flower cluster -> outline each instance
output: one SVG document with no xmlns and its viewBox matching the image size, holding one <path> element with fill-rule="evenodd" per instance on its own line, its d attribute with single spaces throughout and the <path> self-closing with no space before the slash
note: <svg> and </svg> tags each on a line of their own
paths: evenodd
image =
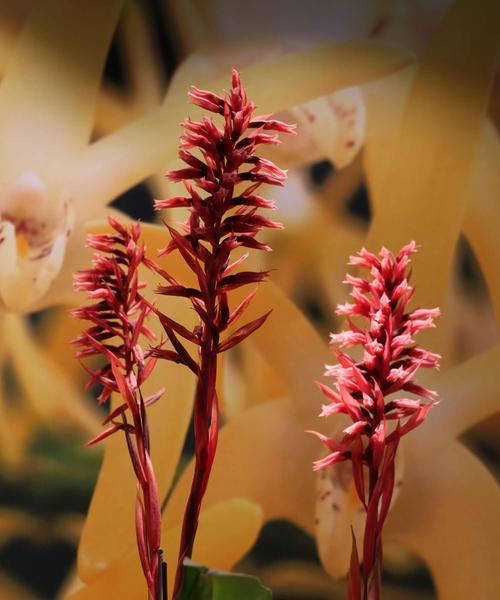
<svg viewBox="0 0 500 600">
<path fill-rule="evenodd" d="M 93 444 L 120 430 L 124 432 L 133 468 L 141 491 L 136 498 L 136 529 L 139 554 L 149 593 L 149 600 L 159 600 L 166 592 L 160 546 L 161 510 L 156 481 L 150 457 L 150 442 L 146 408 L 161 397 L 163 389 L 145 399 L 140 389 L 153 370 L 157 359 L 153 356 L 146 359 L 141 344 L 142 336 L 152 341 L 156 338 L 144 323 L 153 308 L 141 295 L 140 291 L 145 285 L 139 281 L 139 268 L 141 264 L 149 265 L 144 246 L 140 241 L 140 227 L 138 223 L 127 228 L 110 217 L 109 222 L 116 234 L 98 234 L 88 236 L 88 245 L 95 250 L 92 267 L 75 274 L 74 285 L 76 290 L 86 292 L 93 304 L 70 311 L 74 316 L 90 322 L 91 326 L 79 335 L 73 342 L 78 348 L 77 357 L 83 359 L 99 355 L 106 360 L 105 365 L 97 369 L 83 365 L 90 375 L 87 388 L 97 383 L 103 386 L 98 399 L 100 403 L 106 402 L 114 391 L 122 397 L 123 403 L 111 412 L 103 423 L 110 426 L 87 444 Z"/>
<path fill-rule="evenodd" d="M 379 583 L 370 578 L 375 562 L 382 557 L 381 532 L 391 501 L 394 485 L 395 456 L 400 438 L 422 423 L 431 407 L 436 403 L 436 392 L 415 383 L 414 377 L 420 367 L 438 368 L 440 356 L 417 346 L 414 337 L 420 331 L 434 326 L 434 319 L 440 314 L 439 309 L 417 309 L 408 312 L 407 307 L 414 293 L 414 287 L 410 286 L 407 268 L 411 255 L 418 250 L 414 241 L 402 248 L 395 258 L 386 248 L 382 248 L 378 256 L 364 249 L 350 259 L 350 265 L 369 269 L 370 277 L 366 279 L 349 275 L 344 282 L 351 285 L 353 302 L 337 306 L 336 313 L 346 317 L 349 329 L 337 334 L 331 334 L 331 342 L 345 348 L 357 346 L 362 349 L 362 358 L 357 360 L 341 350 L 333 349 L 339 364 L 328 366 L 325 374 L 336 379 L 334 388 L 319 382 L 319 387 L 329 401 L 322 409 L 321 416 L 345 413 L 353 422 L 346 428 L 340 442 L 313 431 L 323 441 L 331 452 L 313 465 L 316 470 L 347 460 L 351 461 L 356 492 L 367 513 L 363 550 L 365 590 L 370 585 L 376 598 Z M 367 324 L 363 327 L 356 325 L 354 321 L 359 318 Z M 407 393 L 400 397 L 388 399 L 392 394 Z M 365 481 L 365 467 L 368 473 L 368 490 Z M 396 421 L 395 427 L 389 428 L 388 421 Z"/>
<path fill-rule="evenodd" d="M 183 182 L 187 195 L 156 201 L 156 208 L 188 207 L 190 215 L 181 232 L 169 226 L 171 240 L 162 252 L 177 250 L 196 277 L 197 287 L 187 287 L 162 270 L 157 270 L 167 283 L 157 288 L 160 294 L 189 298 L 201 321 L 192 332 L 164 315 L 160 315 L 163 327 L 176 352 L 158 349 L 155 355 L 186 364 L 198 377 L 194 415 L 196 467 L 184 519 L 175 596 L 179 589 L 183 558 L 191 555 L 202 498 L 205 492 L 217 445 L 218 409 L 215 388 L 218 354 L 235 346 L 263 324 L 269 313 L 247 323 L 223 338 L 222 334 L 242 316 L 254 293 L 249 294 L 234 310 L 230 308 L 228 294 L 231 290 L 264 280 L 268 273 L 264 271 L 237 271 L 249 254 L 241 253 L 235 260 L 230 257 L 237 248 L 271 250 L 255 236 L 264 228 L 282 228 L 279 224 L 258 213 L 258 209 L 274 209 L 274 203 L 256 193 L 261 184 L 282 185 L 287 174 L 271 162 L 254 154 L 258 146 L 279 143 L 278 133 L 294 133 L 295 127 L 263 116 L 253 117 L 254 104 L 249 102 L 238 73 L 233 71 L 231 89 L 225 97 L 193 87 L 189 93 L 194 104 L 220 116 L 220 126 L 211 118 L 205 115 L 199 123 L 189 119 L 184 122 L 185 133 L 181 138 L 179 156 L 188 167 L 166 173 L 173 182 Z M 198 346 L 199 362 L 193 361 L 181 338 Z"/>
</svg>

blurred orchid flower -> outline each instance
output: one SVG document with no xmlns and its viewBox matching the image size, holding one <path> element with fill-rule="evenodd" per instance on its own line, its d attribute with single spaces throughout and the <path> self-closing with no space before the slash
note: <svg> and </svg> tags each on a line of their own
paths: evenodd
<svg viewBox="0 0 500 600">
<path fill-rule="evenodd" d="M 0 196 L 0 258 L 1 262 L 0 295 L 3 305 L 11 310 L 29 311 L 43 298 L 61 270 L 69 237 L 74 229 L 75 205 L 67 184 L 77 158 L 88 143 L 92 131 L 94 106 L 104 62 L 121 6 L 120 0 L 90 7 L 75 4 L 63 6 L 55 0 L 34 2 L 9 62 L 0 87 L 0 124 L 3 133 L 0 145 L 2 190 Z M 78 23 L 77 35 L 69 23 Z"/>
<path fill-rule="evenodd" d="M 2 276 L 0 280 L 0 297 L 4 306 L 10 310 L 27 312 L 71 299 L 71 273 L 86 259 L 83 255 L 83 223 L 104 216 L 108 203 L 128 188 L 159 171 L 175 157 L 176 139 L 166 133 L 175 127 L 185 107 L 184 93 L 189 84 L 214 76 L 214 68 L 208 59 L 193 56 L 179 69 L 161 106 L 114 133 L 89 144 L 94 124 L 94 112 L 103 66 L 122 3 L 116 0 L 89 8 L 75 5 L 62 6 L 57 0 L 34 1 L 0 84 L 0 124 L 2 128 L 0 180 L 4 185 L 0 203 Z M 388 74 L 412 61 L 408 52 L 391 45 L 354 42 L 275 56 L 265 64 L 255 65 L 242 73 L 256 97 L 261 110 L 286 108 L 332 91 Z M 293 84 L 293 72 L 314 64 L 309 83 L 299 88 Z M 69 23 L 78 23 L 77 35 Z M 331 68 L 342 63 L 343 69 Z M 346 63 L 352 65 L 348 73 Z"/>
</svg>

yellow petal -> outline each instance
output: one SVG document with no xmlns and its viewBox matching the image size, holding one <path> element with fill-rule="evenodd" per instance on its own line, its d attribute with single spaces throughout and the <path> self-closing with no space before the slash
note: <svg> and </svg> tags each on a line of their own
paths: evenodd
<svg viewBox="0 0 500 600">
<path fill-rule="evenodd" d="M 125 3 L 121 21 L 122 50 L 125 67 L 134 96 L 134 103 L 144 108 L 150 108 L 161 103 L 165 84 L 163 67 L 155 40 L 151 33 L 151 29 L 146 8 L 139 2 L 134 1 Z"/>
<path fill-rule="evenodd" d="M 433 437 L 438 440 L 443 438 L 452 439 L 461 435 L 468 429 L 473 427 L 484 419 L 493 415 L 500 409 L 500 402 L 498 396 L 498 374 L 497 370 L 500 363 L 500 346 L 497 346 L 467 361 L 448 370 L 439 379 L 438 387 L 441 401 L 438 407 L 433 411 L 425 425 L 425 430 L 417 431 L 412 435 L 421 435 L 427 438 Z"/>
<path fill-rule="evenodd" d="M 380 184 L 372 188 L 377 208 L 368 242 L 369 247 L 376 250 L 383 244 L 395 250 L 413 238 L 424 247 L 414 261 L 419 303 L 430 306 L 442 303 L 449 280 L 454 250 L 464 215 L 466 197 L 464 193 L 481 128 L 497 58 L 497 51 L 500 38 L 500 5 L 492 3 L 478 11 L 476 2 L 464 0 L 454 3 L 418 67 L 396 140 L 391 145 L 390 159 L 385 162 L 385 170 L 377 178 Z"/>
<path fill-rule="evenodd" d="M 335 320 L 334 310 L 337 303 L 343 300 L 347 292 L 347 287 L 342 284 L 347 268 L 348 257 L 362 246 L 363 234 L 357 223 L 342 217 L 333 218 L 322 204 L 328 198 L 333 186 L 318 198 L 314 197 L 306 198 L 308 202 L 308 215 L 293 227 L 288 227 L 273 237 L 274 250 L 269 259 L 269 265 L 276 270 L 271 273 L 271 282 L 276 283 L 291 297 L 302 294 L 314 299 L 324 307 L 329 322 Z M 335 173 L 342 176 L 348 169 Z M 327 340 L 327 330 L 323 333 Z M 278 220 L 282 220 L 278 212 Z"/>
<path fill-rule="evenodd" d="M 237 381 L 231 380 L 225 394 L 226 402 L 231 405 L 236 400 L 236 404 L 233 408 L 232 416 L 244 409 L 249 408 L 258 403 L 283 397 L 286 393 L 286 385 L 282 377 L 279 377 L 275 369 L 263 356 L 254 345 L 248 343 L 238 348 L 236 362 L 238 367 L 236 375 Z M 239 382 L 244 396 L 238 403 L 238 399 L 233 397 L 234 393 L 233 386 Z"/>
<path fill-rule="evenodd" d="M 82 330 L 82 321 L 71 316 L 68 307 L 56 308 L 44 314 L 41 324 L 41 330 L 40 334 L 45 348 L 52 359 L 74 382 L 83 382 L 87 379 L 85 372 L 74 356 L 74 352 L 70 350 L 70 341 L 76 337 Z"/>
<path fill-rule="evenodd" d="M 5 469 L 14 468 L 19 465 L 22 459 L 24 451 L 24 445 L 17 435 L 16 429 L 13 425 L 13 414 L 6 397 L 6 391 L 4 385 L 0 385 L 0 460 L 1 466 Z M 4 327 L 4 313 L 0 312 L 0 326 L 2 329 L 2 334 L 0 337 L 0 365 L 4 366 L 6 360 L 8 341 Z"/>
<path fill-rule="evenodd" d="M 0 389 L 0 465 L 5 471 L 14 470 L 21 464 L 25 450 L 25 441 L 20 439 L 14 425 L 14 414 L 10 409 L 2 386 Z"/>
<path fill-rule="evenodd" d="M 492 476 L 474 455 L 457 442 L 441 446 L 437 452 L 414 447 L 409 451 L 407 476 L 398 502 L 388 519 L 385 532 L 387 539 L 394 539 L 410 547 L 426 561 L 432 573 L 440 600 L 467 600 L 471 598 L 492 599 L 496 597 L 500 584 L 500 548 L 498 541 L 500 534 L 500 520 L 498 510 L 500 503 L 500 491 Z"/>
<path fill-rule="evenodd" d="M 57 0 L 45 0 L 34 2 L 0 88 L 0 126 L 2 133 L 0 147 L 2 180 L 13 178 L 28 169 L 38 172 L 44 179 L 60 178 L 68 174 L 68 159 L 74 158 L 88 142 L 92 128 L 95 98 L 99 87 L 103 65 L 122 2 L 118 0 L 91 4 L 61 3 Z"/>
<path fill-rule="evenodd" d="M 300 310 L 276 285 L 269 281 L 261 286 L 245 313 L 245 322 L 256 318 L 272 308 L 272 312 L 265 324 L 248 339 L 248 343 L 253 345 L 286 384 L 296 406 L 307 420 L 316 413 L 321 404 L 321 397 L 313 382 L 321 376 L 324 363 L 329 359 L 326 345 Z M 240 292 L 233 295 L 233 302 L 237 303 L 244 293 Z"/>
<path fill-rule="evenodd" d="M 262 514 L 259 506 L 247 500 L 233 497 L 203 511 L 200 516 L 199 529 L 193 557 L 195 561 L 217 569 L 229 570 L 245 555 L 255 542 L 262 523 Z M 118 563 L 112 566 L 79 590 L 65 597 L 69 600 L 106 600 L 115 596 L 123 600 L 135 600 L 145 595 L 145 584 L 136 550 L 132 547 Z M 167 529 L 164 520 L 162 530 L 163 545 L 168 566 L 169 586 L 169 594 L 172 594 L 180 533 L 180 525 Z M 113 535 L 112 531 L 108 529 L 108 535 Z"/>
<path fill-rule="evenodd" d="M 78 386 L 74 384 L 50 357 L 35 339 L 24 318 L 13 314 L 6 314 L 4 318 L 5 331 L 9 344 L 7 350 L 11 359 L 21 386 L 35 413 L 40 417 L 63 425 L 71 423 L 77 426 L 87 435 L 93 433 L 99 425 L 100 417 L 98 412 L 89 399 Z M 72 353 L 71 349 L 67 347 L 67 352 Z"/>
<path fill-rule="evenodd" d="M 193 555 L 193 560 L 198 563 L 208 565 L 213 569 L 228 570 L 248 552 L 255 543 L 262 524 L 262 510 L 258 505 L 244 498 L 235 498 L 217 504 L 203 511 L 200 517 L 200 524 L 196 539 Z M 222 533 L 221 544 L 216 543 Z M 176 535 L 171 533 L 174 540 Z M 214 548 L 219 544 L 221 548 Z M 180 530 L 177 531 L 180 537 Z"/>
<path fill-rule="evenodd" d="M 500 284 L 497 265 L 499 260 L 497 241 L 500 215 L 497 200 L 500 183 L 496 166 L 500 157 L 500 147 L 497 134 L 491 125 L 483 121 L 478 149 L 472 163 L 470 176 L 464 190 L 466 210 L 462 228 L 479 262 L 497 314 L 500 306 L 499 294 Z M 384 175 L 391 166 L 394 137 L 400 125 L 406 100 L 415 74 L 415 67 L 409 67 L 385 79 L 363 86 L 363 94 L 366 100 L 369 114 L 367 140 L 363 156 L 375 212 L 384 211 Z M 465 307 L 455 283 L 448 292 L 446 303 L 441 306 L 443 317 L 432 334 L 435 349 L 441 352 L 446 363 L 455 364 L 464 335 L 463 328 L 471 326 L 471 318 L 465 323 L 459 307 Z M 483 328 L 493 333 L 492 329 L 485 321 Z M 422 287 L 417 280 L 417 297 Z M 470 343 L 466 351 L 472 351 Z"/>
<path fill-rule="evenodd" d="M 220 432 L 218 449 L 204 504 L 207 508 L 235 496 L 246 498 L 262 507 L 264 521 L 275 519 L 288 519 L 312 533 L 314 529 L 314 507 L 315 497 L 312 464 L 318 453 L 318 441 L 305 433 L 301 421 L 296 418 L 294 408 L 289 400 L 278 400 L 258 405 L 231 420 Z M 183 474 L 169 502 L 166 518 L 168 526 L 172 526 L 182 518 L 184 506 L 192 476 L 192 463 Z"/>
<path fill-rule="evenodd" d="M 491 123 L 483 123 L 482 133 L 480 143 L 469 184 L 466 189 L 468 202 L 463 227 L 464 232 L 467 237 L 478 260 L 487 284 L 498 323 L 500 320 L 500 270 L 498 266 L 500 262 L 500 246 L 497 241 L 500 229 L 500 207 L 498 201 L 500 194 L 500 173 L 498 167 L 500 160 L 500 143 L 497 132 Z"/>
<path fill-rule="evenodd" d="M 208 24 L 205 17 L 200 13 L 200 6 L 191 0 L 180 3 L 174 2 L 169 3 L 169 12 L 175 24 L 176 35 L 179 39 L 183 52 L 187 54 L 199 47 L 208 47 L 210 40 L 210 34 Z"/>
</svg>

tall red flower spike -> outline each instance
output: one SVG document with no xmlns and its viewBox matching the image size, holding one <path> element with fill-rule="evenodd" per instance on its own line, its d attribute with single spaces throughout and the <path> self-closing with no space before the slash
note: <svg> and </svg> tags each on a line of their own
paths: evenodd
<svg viewBox="0 0 500 600">
<path fill-rule="evenodd" d="M 116 233 L 89 235 L 87 245 L 98 251 L 94 255 L 92 268 L 78 272 L 74 279 L 74 289 L 86 292 L 94 304 L 70 311 L 75 316 L 93 324 L 72 342 L 79 348 L 76 356 L 80 359 L 100 355 L 107 361 L 104 366 L 95 370 L 83 364 L 90 376 L 87 389 L 97 383 L 103 386 L 98 399 L 100 403 L 106 402 L 114 391 L 122 396 L 123 403 L 111 412 L 103 423 L 110 426 L 87 444 L 93 444 L 120 430 L 124 432 L 133 468 L 138 481 L 138 492 L 136 500 L 136 532 L 138 549 L 142 567 L 147 583 L 149 600 L 166 600 L 165 568 L 161 558 L 160 542 L 161 510 L 156 480 L 150 457 L 150 442 L 146 408 L 158 400 L 164 390 L 146 398 L 142 396 L 141 387 L 151 373 L 157 360 L 155 356 L 145 359 L 141 343 L 142 336 L 154 341 L 155 336 L 144 324 L 152 308 L 139 292 L 146 285 L 139 281 L 139 265 L 150 263 L 144 256 L 144 245 L 139 242 L 140 234 L 139 222 L 127 228 L 110 217 L 109 223 Z"/>
<path fill-rule="evenodd" d="M 319 382 L 319 387 L 330 402 L 322 407 L 321 417 L 345 413 L 354 422 L 343 431 L 344 435 L 339 442 L 312 431 L 330 449 L 330 454 L 314 463 L 315 471 L 346 460 L 351 460 L 356 492 L 367 513 L 363 548 L 364 562 L 363 577 L 364 599 L 377 600 L 380 596 L 380 580 L 382 568 L 382 530 L 390 505 L 394 487 L 395 458 L 400 438 L 423 422 L 430 408 L 436 404 L 437 393 L 419 385 L 413 379 L 420 367 L 439 369 L 439 355 L 417 347 L 414 337 L 420 331 L 434 326 L 434 319 L 440 315 L 439 309 L 417 309 L 406 313 L 407 307 L 414 293 L 414 287 L 410 286 L 407 268 L 411 255 L 418 250 L 414 241 L 402 248 L 395 257 L 384 247 L 377 256 L 363 249 L 355 256 L 351 256 L 349 264 L 369 269 L 369 279 L 347 275 L 344 282 L 352 286 L 353 303 L 338 305 L 336 313 L 347 317 L 349 329 L 337 334 L 331 334 L 331 342 L 343 348 L 361 346 L 364 357 L 358 361 L 342 351 L 334 349 L 339 364 L 328 366 L 325 374 L 336 378 L 333 389 Z M 362 598 L 357 576 L 354 571 L 360 567 L 354 541 L 349 578 L 350 600 Z M 366 321 L 365 327 L 359 327 L 351 320 L 359 316 Z M 413 398 L 403 397 L 387 398 L 402 392 L 413 394 Z M 388 428 L 388 421 L 396 421 L 395 427 Z M 368 489 L 365 489 L 365 472 L 368 476 Z"/>
<path fill-rule="evenodd" d="M 216 449 L 218 430 L 218 406 L 215 388 L 217 369 L 217 355 L 237 345 L 263 324 L 269 313 L 244 325 L 223 339 L 223 333 L 241 317 L 253 296 L 253 291 L 234 311 L 229 308 L 228 295 L 231 290 L 264 280 L 269 273 L 258 271 L 234 271 L 247 259 L 245 253 L 231 263 L 231 252 L 241 247 L 268 251 L 270 247 L 255 238 L 262 228 L 282 228 L 279 224 L 259 214 L 258 209 L 274 209 L 274 203 L 255 193 L 262 183 L 282 186 L 287 174 L 268 160 L 255 155 L 257 146 L 279 143 L 277 133 L 294 133 L 295 127 L 263 116 L 253 117 L 254 104 L 249 102 L 238 73 L 232 70 L 232 87 L 225 97 L 193 87 L 189 94 L 194 104 L 222 117 L 222 128 L 205 115 L 199 123 L 189 119 L 184 122 L 185 133 L 181 138 L 179 157 L 187 164 L 186 168 L 168 172 L 167 176 L 171 181 L 184 183 L 187 195 L 156 202 L 156 208 L 188 207 L 191 215 L 183 227 L 183 234 L 168 226 L 172 240 L 162 252 L 178 251 L 197 278 L 197 287 L 185 287 L 164 271 L 158 270 L 168 284 L 158 288 L 160 294 L 189 298 L 200 319 L 199 325 L 192 332 L 164 315 L 160 316 L 164 329 L 176 352 L 159 349 L 157 355 L 187 365 L 198 377 L 195 399 L 194 423 L 195 435 L 195 471 L 184 517 L 174 598 L 181 589 L 183 559 L 192 555 L 201 503 L 206 489 Z M 179 337 L 198 346 L 199 361 L 195 362 Z"/>
</svg>

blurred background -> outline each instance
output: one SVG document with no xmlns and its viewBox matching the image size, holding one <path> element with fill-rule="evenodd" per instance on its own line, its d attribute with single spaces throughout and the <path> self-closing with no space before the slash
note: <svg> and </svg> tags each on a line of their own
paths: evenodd
<svg viewBox="0 0 500 600">
<path fill-rule="evenodd" d="M 101 416 L 94 405 L 92 394 L 79 393 L 74 403 L 63 400 L 83 385 L 85 374 L 72 358 L 72 350 L 67 343 L 79 326 L 66 316 L 66 307 L 36 307 L 14 321 L 4 308 L 1 356 L 2 386 L 0 401 L 0 598 L 24 600 L 53 599 L 72 572 L 80 534 L 102 459 L 102 447 L 84 448 L 84 442 L 96 433 Z M 207 61 L 207 71 L 226 78 L 232 64 L 242 67 L 289 52 L 315 47 L 321 44 L 363 39 L 396 43 L 418 59 L 424 52 L 452 6 L 451 0 L 339 0 L 303 2 L 287 0 L 245 2 L 220 0 L 127 0 L 124 5 L 111 40 L 94 113 L 91 141 L 97 141 L 135 121 L 160 105 L 180 64 L 194 54 Z M 274 279 L 302 310 L 326 342 L 329 332 L 339 327 L 333 307 L 346 296 L 341 284 L 348 253 L 360 247 L 373 219 L 373 200 L 367 178 L 366 137 L 372 134 L 383 138 L 370 116 L 370 107 L 381 101 L 375 86 L 368 85 L 283 111 L 278 117 L 299 123 L 299 136 L 274 157 L 279 164 L 290 169 L 287 187 L 275 195 L 286 229 L 272 240 L 275 251 L 269 261 Z M 266 523 L 252 552 L 237 566 L 243 572 L 256 574 L 273 589 L 275 600 L 345 598 L 345 582 L 333 582 L 320 566 L 314 538 L 284 520 Z M 498 331 L 482 267 L 465 236 L 461 235 L 454 255 L 446 363 L 454 366 L 498 344 Z M 436 598 L 432 576 L 421 559 L 396 547 L 388 557 L 386 598 Z M 159 171 L 110 200 L 113 208 L 146 222 L 154 222 L 153 199 L 168 195 L 170 190 Z M 4 77 L 16 52 L 16 44 L 32 6 L 30 1 L 0 0 L 0 77 Z M 500 417 L 498 412 L 468 429 L 462 441 L 478 455 L 494 476 L 498 478 Z M 487 117 L 497 132 L 500 121 L 500 79 L 497 72 L 488 100 Z M 251 394 L 242 383 L 225 417 L 238 412 Z M 354 122 L 348 127 L 332 113 L 334 106 L 347 110 Z M 183 453 L 184 465 L 192 454 L 192 441 L 188 436 Z M 296 73 L 296 85 L 301 86 L 301 72 Z M 9 210 L 0 203 L 4 220 Z M 180 130 L 157 135 L 180 135 Z M 319 126 L 308 117 L 317 114 Z M 165 170 L 176 164 L 172 161 L 164 165 Z"/>
</svg>

